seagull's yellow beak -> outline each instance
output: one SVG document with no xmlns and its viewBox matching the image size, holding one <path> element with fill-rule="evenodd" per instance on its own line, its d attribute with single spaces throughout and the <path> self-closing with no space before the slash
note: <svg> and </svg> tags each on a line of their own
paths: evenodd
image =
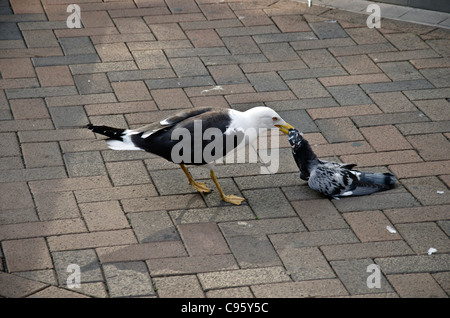
<svg viewBox="0 0 450 318">
<path fill-rule="evenodd" d="M 286 125 L 274 125 L 277 127 L 285 134 L 288 135 L 289 133 L 289 129 L 294 129 L 294 127 L 287 123 L 284 124 Z"/>
</svg>

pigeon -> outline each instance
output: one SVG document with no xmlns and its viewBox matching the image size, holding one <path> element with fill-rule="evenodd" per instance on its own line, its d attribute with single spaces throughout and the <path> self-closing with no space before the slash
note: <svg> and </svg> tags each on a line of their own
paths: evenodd
<svg viewBox="0 0 450 318">
<path fill-rule="evenodd" d="M 288 138 L 292 148 L 293 156 L 300 170 L 300 178 L 308 182 L 310 188 L 319 192 L 329 198 L 338 199 L 342 197 L 368 195 L 380 191 L 392 189 L 395 185 L 396 179 L 394 175 L 390 173 L 382 173 L 362 172 L 353 169 L 357 164 L 344 164 L 320 160 L 313 151 L 309 143 L 297 129 L 290 129 Z"/>
</svg>

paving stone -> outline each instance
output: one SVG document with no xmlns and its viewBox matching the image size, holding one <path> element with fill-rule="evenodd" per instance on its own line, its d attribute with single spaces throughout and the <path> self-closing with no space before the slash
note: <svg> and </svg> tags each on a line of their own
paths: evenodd
<svg viewBox="0 0 450 318">
<path fill-rule="evenodd" d="M 63 165 L 62 157 L 61 156 L 58 143 L 54 142 L 48 143 L 28 143 L 22 145 L 22 150 L 25 162 L 27 168 L 36 167 L 54 166 Z"/>
<path fill-rule="evenodd" d="M 389 209 L 385 211 L 386 216 L 395 224 L 400 223 L 422 222 L 442 220 L 446 219 L 449 213 L 447 209 L 449 205 L 441 205 L 439 206 L 424 206 L 411 208 Z"/>
<path fill-rule="evenodd" d="M 46 269 L 54 267 L 44 238 L 29 238 L 31 239 L 11 240 L 2 242 L 3 252 L 5 256 L 7 266 L 9 272 L 13 272 L 35 270 Z"/>
<path fill-rule="evenodd" d="M 296 233 L 276 234 L 271 234 L 269 237 L 276 250 L 308 247 L 329 245 L 345 243 L 354 243 L 359 242 L 358 238 L 353 233 L 350 229 L 338 229 L 336 230 L 317 231 Z"/>
<path fill-rule="evenodd" d="M 181 276 L 175 276 L 155 278 L 153 279 L 155 287 L 160 298 L 204 298 L 204 294 L 199 282 L 195 275 L 185 275 Z"/>
<path fill-rule="evenodd" d="M 395 228 L 384 215 L 381 211 L 368 211 L 366 212 L 345 213 L 344 216 L 345 219 L 358 237 L 362 242 L 376 241 L 393 240 L 401 239 L 398 233 L 392 233 L 386 229 L 389 226 L 395 229 Z"/>
<path fill-rule="evenodd" d="M 448 254 L 437 254 L 432 256 L 426 255 L 400 256 L 396 257 L 376 258 L 375 263 L 380 266 L 382 271 L 387 275 L 392 274 L 417 273 L 426 272 L 441 272 L 449 270 L 449 262 L 450 258 Z"/>
<path fill-rule="evenodd" d="M 62 48 L 65 55 L 69 55 L 90 54 L 96 54 L 96 51 L 89 37 L 67 37 L 59 39 Z"/>
<path fill-rule="evenodd" d="M 347 33 L 342 28 L 337 21 L 325 21 L 323 22 L 319 22 L 311 23 L 309 24 L 314 32 L 318 35 L 319 39 L 339 38 L 343 38 L 348 37 Z"/>
<path fill-rule="evenodd" d="M 438 178 L 434 176 L 425 177 L 406 179 L 401 182 L 408 188 L 408 189 L 421 203 L 425 205 L 446 204 L 450 203 L 450 196 L 445 186 Z M 445 193 L 441 193 L 442 190 Z"/>
<path fill-rule="evenodd" d="M 327 140 L 332 143 L 338 142 L 363 140 L 363 138 L 358 130 L 349 118 L 338 118 L 334 119 L 321 119 L 316 121 L 316 123 L 322 133 Z"/>
<path fill-rule="evenodd" d="M 231 53 L 235 55 L 242 54 L 256 54 L 261 52 L 251 36 L 233 36 L 231 37 L 224 37 L 222 40 Z"/>
<path fill-rule="evenodd" d="M 178 77 L 195 76 L 208 76 L 209 74 L 208 70 L 205 67 L 201 61 L 198 57 L 188 57 L 184 58 L 170 58 L 170 62 L 174 70 Z"/>
<path fill-rule="evenodd" d="M 70 86 L 74 85 L 74 80 L 73 82 L 72 76 L 67 66 L 50 66 L 46 67 L 42 67 L 36 68 L 36 72 L 38 76 L 40 82 L 42 87 L 51 86 L 66 86 L 64 85 Z"/>
<path fill-rule="evenodd" d="M 2 239 L 20 239 L 34 237 L 41 237 L 53 235 L 86 232 L 86 226 L 81 218 L 75 218 L 73 219 L 66 219 L 46 221 L 33 221 L 29 220 L 27 223 L 23 222 L 15 224 L 7 224 L 4 221 L 0 227 L 2 231 L 1 236 Z"/>
<path fill-rule="evenodd" d="M 206 294 L 207 298 L 252 298 L 254 297 L 249 287 L 237 287 L 235 288 L 229 288 L 223 289 L 209 290 Z"/>
<path fill-rule="evenodd" d="M 69 276 L 73 271 L 68 270 L 69 266 L 73 264 L 80 266 L 80 279 L 83 284 L 90 282 L 100 282 L 104 281 L 100 265 L 94 250 L 90 249 L 84 250 L 55 252 L 52 255 L 55 265 L 55 269 L 60 286 L 67 286 Z"/>
<path fill-rule="evenodd" d="M 253 268 L 257 267 L 280 266 L 282 265 L 280 259 L 266 236 L 261 236 L 246 235 L 244 236 L 235 236 L 227 238 L 227 241 L 234 256 L 235 256 L 240 268 Z"/>
<path fill-rule="evenodd" d="M 328 87 L 328 91 L 330 92 L 340 105 L 352 105 L 369 104 L 373 101 L 356 85 L 348 85 L 346 86 L 340 86 Z M 366 84 L 369 85 L 371 84 Z"/>
<path fill-rule="evenodd" d="M 397 52 L 385 52 L 373 53 L 369 54 L 370 58 L 378 63 L 381 62 L 400 61 L 404 60 L 439 57 L 434 50 L 426 49 L 424 50 L 401 51 Z"/>
<path fill-rule="evenodd" d="M 209 66 L 208 69 L 215 81 L 218 85 L 227 84 L 235 84 L 248 83 L 247 79 L 241 70 L 237 65 L 228 65 L 226 66 Z"/>
<path fill-rule="evenodd" d="M 116 95 L 118 100 L 121 102 L 129 101 L 150 100 L 151 98 L 150 94 L 144 82 L 140 81 L 131 81 L 127 82 L 118 82 L 110 83 Z"/>
<path fill-rule="evenodd" d="M 260 219 L 256 220 L 240 221 L 220 223 L 219 226 L 225 237 L 229 238 L 229 237 L 249 235 L 256 236 L 269 234 L 294 232 L 299 231 L 304 231 L 306 230 L 299 218 L 295 217 L 291 217 L 287 218 L 281 217 L 283 218 L 269 219 Z"/>
<path fill-rule="evenodd" d="M 146 80 L 145 82 L 150 90 L 156 89 L 175 88 L 183 88 L 203 86 L 207 85 L 214 86 L 214 79 L 210 76 L 197 76 L 191 77 L 187 77 L 172 79 L 165 79 L 159 80 L 161 79 Z"/>
<path fill-rule="evenodd" d="M 93 74 L 74 75 L 74 80 L 79 91 L 82 95 L 90 94 L 105 93 L 112 92 L 111 86 L 105 74 L 103 73 L 96 73 Z"/>
<path fill-rule="evenodd" d="M 201 273 L 197 275 L 203 288 L 207 290 L 211 289 L 220 288 L 243 286 L 255 284 L 273 283 L 290 281 L 289 277 L 281 266 L 277 266 L 271 267 L 249 269 L 243 269 L 228 271 L 205 273 Z"/>
<path fill-rule="evenodd" d="M 103 268 L 109 292 L 111 297 L 125 297 L 148 296 L 156 295 L 155 293 L 148 270 L 144 262 L 130 262 L 126 263 L 116 263 L 104 264 Z"/>
<path fill-rule="evenodd" d="M 64 218 L 75 218 L 80 217 L 79 210 L 74 197 L 71 192 L 50 192 L 46 193 L 39 193 L 34 195 L 36 206 L 41 220 L 52 220 Z"/>
<path fill-rule="evenodd" d="M 321 248 L 325 256 L 329 260 L 342 260 L 380 257 L 388 256 L 409 255 L 414 254 L 410 247 L 403 241 L 395 240 L 391 241 L 369 242 L 322 246 Z"/>
<path fill-rule="evenodd" d="M 294 208 L 309 231 L 327 230 L 331 229 L 348 228 L 347 224 L 336 209 L 329 200 L 323 199 L 318 200 L 307 200 L 297 201 L 291 202 Z"/>
<path fill-rule="evenodd" d="M 123 213 L 118 201 L 105 201 L 103 202 L 99 202 L 79 204 L 80 211 L 86 223 L 89 230 L 91 231 L 112 230 L 117 229 L 130 228 L 126 218 L 124 213 Z"/>
<path fill-rule="evenodd" d="M 254 35 L 253 37 L 256 43 L 260 44 L 261 43 L 287 42 L 307 40 L 312 40 L 316 39 L 314 33 L 310 32 L 291 32 L 287 33 L 274 33 L 268 34 Z"/>
<path fill-rule="evenodd" d="M 165 241 L 163 242 L 155 242 L 136 244 L 128 242 L 129 243 L 123 242 L 127 245 L 120 244 L 116 246 L 100 247 L 96 249 L 101 263 L 129 262 L 132 261 L 157 259 L 161 258 L 186 257 L 186 251 L 183 245 L 180 241 Z"/>
<path fill-rule="evenodd" d="M 14 133 L 2 133 L 1 136 L 0 141 L 1 157 L 19 156 L 20 154 L 20 150 L 16 134 Z"/>
<path fill-rule="evenodd" d="M 337 279 L 320 279 L 316 280 L 295 282 L 277 283 L 257 285 L 251 286 L 251 288 L 256 297 L 267 298 L 267 297 L 276 298 L 278 295 L 282 295 L 287 298 L 312 297 L 346 296 L 348 293 L 343 284 Z"/>
<path fill-rule="evenodd" d="M 408 274 L 388 275 L 387 277 L 389 281 L 401 297 L 410 298 L 446 298 L 448 297 L 444 291 L 439 285 L 433 278 L 430 274 L 426 273 L 421 273 L 417 274 Z"/>
<path fill-rule="evenodd" d="M 114 246 L 130 244 L 136 243 L 136 239 L 131 230 L 125 229 L 124 230 L 104 231 L 87 233 L 71 234 L 47 237 L 49 247 L 52 252 L 79 249 L 83 249 Z"/>
<path fill-rule="evenodd" d="M 299 59 L 299 57 L 295 51 L 291 47 L 288 43 L 279 42 L 281 43 L 269 43 L 259 44 L 260 49 L 269 60 L 270 61 L 289 61 L 294 60 L 294 61 Z"/>
<path fill-rule="evenodd" d="M 231 270 L 239 268 L 233 255 L 231 254 L 221 254 L 217 255 L 195 256 L 188 256 L 160 258 L 155 258 L 147 260 L 146 263 L 150 270 L 152 277 L 174 275 L 191 274 L 205 272 L 213 272 L 223 270 Z"/>
<path fill-rule="evenodd" d="M 356 45 L 351 46 L 347 46 L 348 44 L 344 46 L 340 45 L 334 47 L 330 47 L 329 51 L 335 56 L 340 56 L 357 55 L 373 53 L 384 52 L 388 52 L 397 51 L 396 48 L 389 43 L 378 43 L 376 44 L 362 44 L 355 46 Z M 342 41 L 341 43 L 345 43 L 344 40 L 346 39 L 338 39 Z"/>
<path fill-rule="evenodd" d="M 431 222 L 424 223 L 419 223 L 399 224 L 395 225 L 399 232 L 417 254 L 422 254 L 427 253 L 429 248 L 433 247 L 437 249 L 439 253 L 443 253 L 448 252 L 449 248 L 449 239 L 447 235 L 439 229 L 435 223 Z"/>
<path fill-rule="evenodd" d="M 405 95 L 411 100 L 419 100 L 430 99 L 445 98 L 449 95 L 450 89 L 448 88 L 438 88 L 434 89 L 419 89 L 415 90 L 405 91 Z"/>
<path fill-rule="evenodd" d="M 307 68 L 306 64 L 300 60 L 296 61 L 282 62 L 284 61 L 276 62 L 268 62 L 264 57 L 264 61 L 255 61 L 255 58 L 247 63 L 241 65 L 242 70 L 246 73 L 257 73 L 264 72 L 281 71 L 280 74 L 281 75 L 288 70 L 292 70 L 303 69 Z M 285 78 L 288 79 L 293 79 L 298 78 L 292 76 L 292 78 Z M 287 76 L 282 76 L 285 77 Z M 310 76 L 313 77 L 315 76 Z"/>
<path fill-rule="evenodd" d="M 265 218 L 277 216 L 291 216 L 295 215 L 295 213 L 288 201 L 284 197 L 280 189 L 259 189 L 257 190 L 247 190 L 243 191 L 244 196 L 248 201 L 253 210 L 259 218 Z M 279 209 L 276 211 L 272 208 L 275 204 Z"/>
<path fill-rule="evenodd" d="M 224 44 L 220 38 L 215 31 L 216 30 L 209 29 L 205 29 L 207 30 L 192 30 L 186 31 L 186 35 L 191 41 L 195 48 L 196 47 L 209 47 L 224 46 Z"/>
<path fill-rule="evenodd" d="M 178 227 L 179 232 L 188 252 L 192 256 L 222 254 L 226 254 L 230 252 L 224 239 L 220 232 L 219 228 L 213 223 L 204 223 L 202 224 L 179 224 Z"/>
<path fill-rule="evenodd" d="M 407 139 L 414 147 L 419 153 L 422 158 L 426 161 L 442 160 L 446 160 L 450 159 L 450 141 L 441 134 L 426 134 L 424 135 L 419 135 L 409 136 Z"/>
<path fill-rule="evenodd" d="M 178 195 L 158 197 L 152 197 L 125 199 L 121 200 L 123 207 L 125 212 L 140 212 L 144 211 L 167 210 L 175 210 L 188 207 L 189 208 L 199 208 L 205 206 L 204 202 L 200 196 L 196 194 L 188 194 L 186 195 Z"/>
<path fill-rule="evenodd" d="M 1 22 L 0 24 L 0 28 L 2 31 L 0 36 L 0 40 L 21 40 L 22 38 L 22 34 L 16 23 L 10 22 Z"/>
<path fill-rule="evenodd" d="M 86 64 L 97 63 L 101 61 L 97 54 L 90 53 L 88 54 L 82 54 L 62 56 L 40 57 L 33 57 L 32 60 L 34 66 L 46 66 L 59 65 L 82 64 Z"/>
<path fill-rule="evenodd" d="M 46 284 L 32 280 L 28 279 L 1 271 L 0 274 L 0 286 L 2 286 L 1 293 L 3 297 L 17 298 L 21 297 L 25 297 L 36 292 L 40 290 L 46 286 Z"/>
<path fill-rule="evenodd" d="M 416 111 L 416 107 L 400 92 L 387 92 L 385 93 L 373 93 L 369 94 L 370 98 L 386 113 L 399 112 Z"/>
<path fill-rule="evenodd" d="M 54 123 L 57 128 L 64 128 L 85 126 L 89 123 L 88 119 L 82 106 L 69 106 L 67 107 L 53 107 L 49 108 L 50 114 Z"/>
<path fill-rule="evenodd" d="M 99 175 L 105 175 L 106 171 L 104 166 L 103 161 L 99 152 L 81 152 L 77 153 L 67 153 L 62 156 L 64 160 L 68 171 L 69 176 L 74 177 L 83 177 Z"/>
<path fill-rule="evenodd" d="M 304 248 L 284 249 L 279 251 L 280 257 L 293 280 L 298 281 L 320 279 L 334 278 L 335 274 L 322 254 L 320 250 L 316 247 L 310 247 L 308 248 Z"/>
<path fill-rule="evenodd" d="M 372 29 L 364 27 L 365 28 L 352 28 L 346 29 L 346 31 L 352 38 L 357 44 L 362 45 L 377 43 L 383 43 L 388 41 L 380 34 L 380 33 L 376 28 L 372 28 Z"/>
<path fill-rule="evenodd" d="M 410 143 L 404 138 L 394 126 L 390 125 L 385 126 L 365 127 L 360 128 L 360 131 L 374 148 L 378 151 L 400 150 L 403 149 L 411 149 L 412 147 Z"/>
<path fill-rule="evenodd" d="M 431 176 L 436 174 L 436 170 L 437 172 L 445 174 L 449 173 L 450 165 L 450 161 L 436 161 L 432 162 L 426 162 L 420 163 L 404 164 L 392 165 L 388 168 L 399 178 L 407 178 L 418 177 Z"/>
<path fill-rule="evenodd" d="M 336 67 L 340 66 L 336 59 L 325 49 L 318 49 L 314 50 L 299 51 L 298 54 L 307 65 L 311 68 L 319 68 Z"/>
<path fill-rule="evenodd" d="M 377 66 L 381 68 L 385 74 L 389 76 L 393 81 L 399 81 L 412 80 L 423 79 L 423 77 L 409 62 L 405 61 L 397 62 L 378 63 Z"/>
<path fill-rule="evenodd" d="M 112 162 L 106 163 L 106 167 L 112 181 L 114 185 L 119 186 L 141 184 L 146 183 L 150 183 L 150 179 L 146 171 L 144 164 L 140 161 L 125 161 L 121 162 Z"/>
<path fill-rule="evenodd" d="M 347 198 L 350 200 L 345 200 L 335 201 L 334 203 L 337 209 L 341 212 L 349 212 L 369 210 L 380 209 L 384 209 L 404 207 L 413 207 L 419 204 L 416 200 L 411 194 L 407 193 L 392 193 L 386 192 L 375 195 L 368 196 L 363 198 L 359 198 L 362 200 L 354 200 L 354 198 Z"/>
<path fill-rule="evenodd" d="M 297 127 L 302 130 L 300 131 L 307 133 L 315 132 L 319 131 L 316 125 L 309 115 L 303 110 L 287 110 L 283 111 L 278 112 L 282 118 L 288 118 L 289 123 L 295 127 Z"/>
<path fill-rule="evenodd" d="M 306 21 L 304 21 L 303 17 L 295 15 L 285 15 L 281 16 L 273 16 L 272 19 L 278 27 L 282 32 L 300 32 L 309 31 L 311 30 Z"/>
<path fill-rule="evenodd" d="M 360 294 L 369 294 L 378 293 L 393 292 L 394 291 L 389 283 L 386 279 L 384 275 L 380 273 L 381 274 L 380 281 L 380 288 L 369 288 L 367 282 L 368 278 L 372 272 L 367 270 L 368 266 L 375 263 L 370 259 L 359 259 L 357 260 L 352 260 L 334 261 L 330 262 L 333 268 L 345 286 L 348 291 L 353 295 Z"/>
<path fill-rule="evenodd" d="M 278 75 L 274 72 L 266 72 L 264 73 L 257 73 L 247 74 L 247 77 L 256 90 L 257 91 L 271 91 L 288 90 L 288 87 Z"/>
<path fill-rule="evenodd" d="M 182 89 L 178 88 L 174 88 L 172 89 L 161 89 L 151 90 L 151 94 L 159 109 L 163 110 L 165 109 L 192 108 L 192 105 Z"/>
<path fill-rule="evenodd" d="M 315 98 L 326 97 L 331 96 L 316 79 L 310 79 L 306 79 L 292 80 L 287 82 L 287 83 L 296 96 L 301 99 L 304 98 Z"/>
<path fill-rule="evenodd" d="M 158 241 L 175 240 L 179 239 L 177 232 L 167 212 L 163 211 L 156 211 L 152 212 L 146 212 L 132 213 L 128 215 L 131 225 L 140 243 L 154 242 Z"/>
</svg>

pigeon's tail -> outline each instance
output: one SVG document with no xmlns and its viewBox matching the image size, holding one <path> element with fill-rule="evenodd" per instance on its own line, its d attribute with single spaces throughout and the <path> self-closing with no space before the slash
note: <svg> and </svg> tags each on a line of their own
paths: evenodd
<svg viewBox="0 0 450 318">
<path fill-rule="evenodd" d="M 375 185 L 381 189 L 379 190 L 387 190 L 393 188 L 395 185 L 396 179 L 394 175 L 390 173 L 377 173 L 365 172 L 361 172 L 360 178 L 360 182 Z"/>
<path fill-rule="evenodd" d="M 86 127 L 95 133 L 101 134 L 115 140 L 123 141 L 123 134 L 125 131 L 125 129 L 120 129 L 107 126 L 98 126 L 90 124 Z"/>
</svg>

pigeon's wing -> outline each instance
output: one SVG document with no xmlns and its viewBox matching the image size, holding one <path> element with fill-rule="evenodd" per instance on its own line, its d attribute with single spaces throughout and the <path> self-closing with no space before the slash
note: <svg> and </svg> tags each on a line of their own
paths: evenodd
<svg viewBox="0 0 450 318">
<path fill-rule="evenodd" d="M 314 171 L 310 176 L 308 183 L 311 188 L 329 197 L 337 198 L 340 196 L 347 196 L 351 195 L 356 188 L 359 181 L 358 173 L 347 169 L 332 167 L 328 165 L 318 165 Z"/>
</svg>

